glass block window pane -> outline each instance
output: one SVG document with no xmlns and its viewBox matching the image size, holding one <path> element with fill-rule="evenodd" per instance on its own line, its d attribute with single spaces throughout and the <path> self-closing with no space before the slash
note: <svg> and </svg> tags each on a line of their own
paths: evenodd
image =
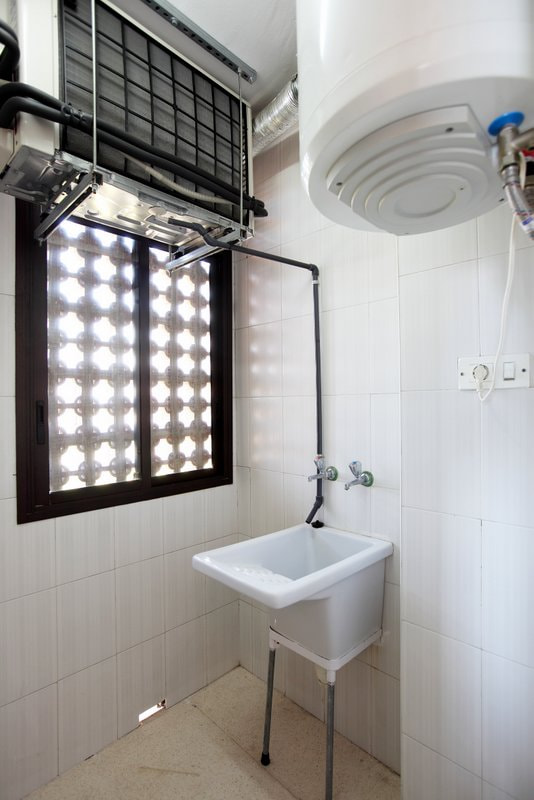
<svg viewBox="0 0 534 800">
<path fill-rule="evenodd" d="M 137 358 L 134 312 L 135 299 L 134 290 L 133 240 L 67 220 L 48 240 L 48 327 L 50 492 L 128 481 L 138 477 L 136 390 Z"/>
<path fill-rule="evenodd" d="M 157 476 L 185 472 L 212 467 L 210 328 L 210 303 L 209 262 L 199 261 L 186 268 L 170 273 L 164 268 L 169 257 L 167 252 L 150 247 L 149 265 L 150 276 L 151 445 L 152 475 Z"/>
</svg>

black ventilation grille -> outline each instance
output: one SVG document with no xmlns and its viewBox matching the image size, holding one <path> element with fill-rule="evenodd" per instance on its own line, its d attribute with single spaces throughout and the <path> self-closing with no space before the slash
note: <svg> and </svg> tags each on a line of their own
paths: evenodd
<svg viewBox="0 0 534 800">
<path fill-rule="evenodd" d="M 246 153 L 246 108 L 243 103 L 243 138 L 245 147 L 241 148 L 239 120 L 239 100 L 205 75 L 101 2 L 96 2 L 97 51 L 97 116 L 114 126 L 216 177 L 229 189 L 240 191 L 240 153 Z M 64 101 L 92 114 L 91 0 L 63 0 L 63 75 Z M 98 165 L 164 191 L 164 187 L 118 151 L 104 144 L 98 143 Z M 66 152 L 92 162 L 92 138 L 66 126 L 63 131 L 62 147 Z M 201 206 L 238 220 L 240 208 L 199 202 Z M 208 194 L 201 184 L 192 183 L 156 167 L 159 171 L 184 188 Z M 243 191 L 248 192 L 246 155 L 243 164 Z"/>
</svg>

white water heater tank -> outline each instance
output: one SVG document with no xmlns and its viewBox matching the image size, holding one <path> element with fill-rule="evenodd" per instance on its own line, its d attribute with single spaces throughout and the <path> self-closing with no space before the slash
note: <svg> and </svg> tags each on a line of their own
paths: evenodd
<svg viewBox="0 0 534 800">
<path fill-rule="evenodd" d="M 534 126 L 534 0 L 314 0 L 297 0 L 299 117 L 301 173 L 312 202 L 325 216 L 340 224 L 370 230 L 385 230 L 396 234 L 417 233 L 448 227 L 495 208 L 502 196 L 495 151 L 496 138 L 487 131 L 493 120 L 509 113 L 523 112 L 526 127 Z"/>
</svg>

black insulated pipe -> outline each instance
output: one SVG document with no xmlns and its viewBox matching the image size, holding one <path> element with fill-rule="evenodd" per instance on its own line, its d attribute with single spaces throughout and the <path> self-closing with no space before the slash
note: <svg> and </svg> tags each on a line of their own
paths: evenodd
<svg viewBox="0 0 534 800">
<path fill-rule="evenodd" d="M 20 51 L 16 34 L 12 28 L 2 21 L 0 21 L 0 44 L 5 45 L 0 58 L 0 80 L 11 80 L 13 74 L 18 66 L 20 58 Z"/>
<path fill-rule="evenodd" d="M 320 332 L 319 281 L 319 270 L 317 265 L 303 262 L 226 242 L 222 242 L 211 236 L 199 223 L 188 223 L 170 218 L 168 222 L 178 227 L 197 232 L 207 244 L 218 249 L 223 249 L 301 268 L 311 272 L 313 281 L 313 306 L 314 322 L 315 362 L 316 372 L 315 376 L 316 390 L 316 423 L 317 453 L 321 455 L 323 448 L 322 382 Z M 324 501 L 322 490 L 322 479 L 318 479 L 315 502 L 305 521 L 310 524 Z M 318 527 L 323 523 L 315 522 L 313 526 Z"/>
<path fill-rule="evenodd" d="M 219 197 L 237 206 L 240 201 L 239 191 L 230 188 L 223 181 L 199 168 L 191 165 L 179 158 L 144 142 L 136 137 L 109 124 L 102 120 L 98 120 L 97 125 L 100 141 L 136 159 L 155 165 L 199 186 Z M 75 128 L 92 136 L 93 128 L 93 116 L 78 110 L 35 88 L 23 83 L 11 83 L 0 87 L 0 128 L 7 128 L 12 126 L 16 114 L 20 111 L 33 114 L 42 118 Z M 252 211 L 257 217 L 268 216 L 263 202 L 245 194 L 243 200 L 244 208 Z M 50 116 L 46 109 L 59 112 L 60 116 Z M 180 188 L 177 184 L 176 191 L 179 194 Z"/>
</svg>

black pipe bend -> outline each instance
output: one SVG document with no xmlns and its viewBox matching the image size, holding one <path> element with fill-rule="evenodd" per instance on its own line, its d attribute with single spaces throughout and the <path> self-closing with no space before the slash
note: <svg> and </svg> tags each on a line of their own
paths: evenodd
<svg viewBox="0 0 534 800">
<path fill-rule="evenodd" d="M 147 161 L 201 186 L 215 195 L 237 205 L 240 199 L 238 191 L 230 188 L 216 177 L 196 167 L 193 168 L 183 160 L 145 143 L 128 133 L 120 130 L 102 120 L 96 120 L 100 139 L 111 146 L 142 161 Z M 52 120 L 78 129 L 92 135 L 93 125 L 92 115 L 83 112 L 27 84 L 18 82 L 0 86 L 0 127 L 10 127 L 16 113 L 21 110 L 41 116 L 45 115 L 36 108 L 32 110 L 25 104 L 25 100 L 34 100 L 41 104 L 43 108 L 48 107 L 61 111 L 62 118 Z M 268 215 L 263 202 L 245 194 L 243 201 L 244 209 L 251 210 L 259 217 Z"/>
<path fill-rule="evenodd" d="M 14 32 L 10 32 L 2 26 L 0 29 L 0 44 L 4 44 L 4 49 L 0 57 L 0 79 L 5 80 L 10 80 L 19 63 L 20 57 L 20 50 L 18 45 L 18 41 Z"/>
<path fill-rule="evenodd" d="M 0 127 L 11 127 L 16 112 L 23 111 L 72 127 L 77 128 L 88 134 L 92 134 L 92 116 L 84 113 L 26 84 L 19 84 L 21 95 L 12 87 L 18 84 L 4 84 L 0 89 Z M 138 139 L 103 122 L 98 122 L 99 137 L 101 141 L 118 150 L 139 160 L 147 161 L 197 184 L 236 205 L 240 202 L 238 191 L 228 189 L 216 177 L 200 175 L 189 166 L 182 166 L 182 161 L 166 155 L 158 149 L 147 146 Z M 253 210 L 257 216 L 263 216 L 267 213 L 262 202 L 254 198 L 244 196 L 244 208 Z M 56 111 L 59 115 L 50 115 L 50 111 Z M 179 194 L 179 185 L 176 190 Z"/>
<path fill-rule="evenodd" d="M 2 29 L 6 32 L 11 35 L 12 38 L 16 40 L 17 44 L 18 42 L 18 37 L 16 31 L 4 21 L 5 20 L 0 19 L 0 29 Z"/>
</svg>

